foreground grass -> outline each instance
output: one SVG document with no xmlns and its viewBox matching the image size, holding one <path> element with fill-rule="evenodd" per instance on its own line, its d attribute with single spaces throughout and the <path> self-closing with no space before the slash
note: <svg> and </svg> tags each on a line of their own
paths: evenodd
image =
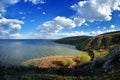
<svg viewBox="0 0 120 80">
<path fill-rule="evenodd" d="M 73 76 L 62 76 L 58 75 L 44 74 L 32 74 L 30 75 L 25 75 L 21 77 L 22 76 L 19 76 L 15 79 L 18 80 L 81 80 L 81 78 Z"/>
<path fill-rule="evenodd" d="M 21 71 L 14 69 L 5 69 L 5 72 L 4 72 L 6 76 L 5 75 L 5 79 L 0 79 L 3 80 L 120 80 L 120 67 L 119 69 L 120 65 L 118 61 L 117 63 L 112 63 L 113 67 L 110 71 L 109 69 L 106 73 L 104 70 L 100 69 L 100 73 L 98 74 L 96 73 L 97 71 L 90 75 L 87 75 L 89 72 L 86 72 L 86 75 L 83 76 L 81 75 L 77 76 L 69 75 L 69 73 L 65 74 L 67 75 L 54 74 L 50 74 L 46 73 L 38 72 L 35 70 L 30 69 L 26 70 L 19 70 Z"/>
</svg>

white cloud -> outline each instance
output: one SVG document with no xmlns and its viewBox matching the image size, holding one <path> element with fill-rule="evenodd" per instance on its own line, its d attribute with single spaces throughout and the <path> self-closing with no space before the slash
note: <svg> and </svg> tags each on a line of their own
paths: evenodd
<svg viewBox="0 0 120 80">
<path fill-rule="evenodd" d="M 38 27 L 38 30 L 42 33 L 56 33 L 63 29 L 64 28 L 60 25 L 55 23 L 55 21 L 48 21 Z"/>
<path fill-rule="evenodd" d="M 89 26 L 88 23 L 84 23 L 85 26 Z"/>
<path fill-rule="evenodd" d="M 103 30 L 107 29 L 105 28 L 107 27 L 103 27 Z"/>
<path fill-rule="evenodd" d="M 0 21 L 0 26 L 6 25 L 10 26 L 12 24 L 24 24 L 24 22 L 17 19 L 13 19 L 1 18 Z"/>
<path fill-rule="evenodd" d="M 44 15 L 46 15 L 46 12 L 41 13 Z"/>
<path fill-rule="evenodd" d="M 76 28 L 74 27 L 83 25 L 84 22 L 84 25 L 88 26 L 89 25 L 85 23 L 86 21 L 86 20 L 91 22 L 98 21 L 110 21 L 112 17 L 112 12 L 116 10 L 120 10 L 120 0 L 87 0 L 85 1 L 81 1 L 76 4 L 72 5 L 71 8 L 76 11 L 76 14 L 74 15 L 70 18 L 62 17 L 58 16 L 53 19 L 50 21 L 48 21 L 44 23 L 38 27 L 38 30 L 43 33 L 57 33 L 64 29 L 69 28 Z M 103 32 L 99 31 L 97 32 L 95 33 L 98 34 L 102 33 Z M 107 27 L 103 27 L 104 31 L 106 28 Z M 112 28 L 114 27 L 113 25 Z"/>
<path fill-rule="evenodd" d="M 74 15 L 74 19 L 72 16 L 74 22 L 76 26 L 81 26 L 84 22 L 85 24 L 85 19 L 79 17 L 75 17 Z"/>
<path fill-rule="evenodd" d="M 0 12 L 2 13 L 6 12 L 4 5 L 0 2 Z"/>
<path fill-rule="evenodd" d="M 1 13 L 5 13 L 6 11 L 6 9 L 5 9 L 7 6 L 15 4 L 19 2 L 19 0 L 0 0 L 0 11 Z"/>
<path fill-rule="evenodd" d="M 26 38 L 31 38 L 31 35 L 33 39 L 39 39 L 37 38 L 42 39 L 58 39 L 66 37 L 77 36 L 86 36 L 84 35 L 89 36 L 95 36 L 108 32 L 117 31 L 114 29 L 111 29 L 107 30 L 103 30 L 89 31 L 78 31 L 68 32 L 64 32 L 60 33 L 62 32 L 58 33 L 32 33 Z"/>
<path fill-rule="evenodd" d="M 17 12 L 21 15 L 26 14 L 23 12 Z"/>
<path fill-rule="evenodd" d="M 112 24 L 110 27 L 113 29 L 114 27 L 115 29 L 115 25 Z"/>
<path fill-rule="evenodd" d="M 0 19 L 0 37 L 4 38 L 8 38 L 13 37 L 13 33 L 14 35 L 17 34 L 18 36 L 18 32 L 21 28 L 21 25 L 25 23 L 24 22 L 20 20 L 14 19 L 8 19 L 3 17 L 3 18 Z M 15 36 L 14 37 L 15 39 Z M 17 37 L 17 36 L 16 35 L 16 37 Z"/>
<path fill-rule="evenodd" d="M 58 24 L 65 28 L 74 28 L 76 25 L 73 20 L 72 20 L 69 18 L 68 18 L 57 16 L 58 17 L 54 18 L 54 21 Z"/>
<path fill-rule="evenodd" d="M 117 31 L 116 29 L 109 29 L 111 30 L 106 30 L 106 32 L 110 32 Z"/>
<path fill-rule="evenodd" d="M 21 34 L 17 33 L 13 34 L 9 34 L 9 38 L 10 37 L 17 39 L 15 38 L 21 38 L 23 36 Z"/>
<path fill-rule="evenodd" d="M 0 34 L 5 35 L 5 34 L 9 34 L 9 30 L 4 30 L 4 29 L 0 27 Z"/>
<path fill-rule="evenodd" d="M 26 2 L 31 2 L 36 5 L 39 4 L 44 4 L 46 2 L 43 0 L 23 0 Z"/>
<path fill-rule="evenodd" d="M 57 17 L 50 21 L 48 21 L 44 23 L 38 27 L 38 30 L 43 33 L 56 33 L 65 28 L 73 28 L 77 25 L 75 25 L 74 21 L 71 20 L 71 19 L 63 17 L 57 16 Z"/>
<path fill-rule="evenodd" d="M 95 36 L 105 33 L 109 32 L 118 31 L 115 29 L 109 29 L 105 30 L 100 30 L 88 32 L 90 33 L 87 35 Z"/>
<path fill-rule="evenodd" d="M 20 1 L 18 0 L 1 0 L 2 3 L 10 4 L 14 4 Z"/>
<path fill-rule="evenodd" d="M 45 22 L 36 29 L 38 29 L 40 33 L 39 32 L 39 37 L 42 37 L 47 36 L 47 38 L 54 36 L 56 37 L 54 38 L 59 38 L 64 36 L 65 37 L 69 36 L 84 35 L 93 35 L 93 36 L 101 34 L 107 32 L 111 31 L 115 31 L 114 29 L 106 30 L 106 27 L 103 27 L 103 30 L 102 30 L 87 32 L 82 31 L 78 32 L 78 31 L 70 33 L 60 33 L 61 30 L 65 29 L 69 29 L 74 28 L 78 26 L 80 26 L 84 24 L 84 25 L 89 26 L 86 22 L 87 21 L 93 22 L 96 21 L 110 21 L 112 18 L 112 12 L 116 10 L 120 10 L 120 0 L 83 0 L 85 1 L 81 1 L 76 4 L 72 5 L 71 7 L 75 12 L 76 10 L 76 14 L 75 14 L 69 18 L 58 16 L 49 21 Z M 115 26 L 114 25 L 110 25 L 113 26 L 110 28 L 115 28 Z M 100 29 L 100 26 L 96 27 L 99 29 Z M 37 32 L 36 35 L 38 34 Z M 42 36 L 43 35 L 45 36 Z"/>
<path fill-rule="evenodd" d="M 99 30 L 97 32 L 96 30 L 97 35 L 105 33 L 103 31 Z"/>
<path fill-rule="evenodd" d="M 22 16 L 24 17 L 20 17 L 24 20 L 26 17 Z"/>
<path fill-rule="evenodd" d="M 35 22 L 35 20 L 30 20 L 30 22 Z"/>
<path fill-rule="evenodd" d="M 21 29 L 21 25 L 19 24 L 11 24 L 10 27 L 12 29 L 16 29 L 20 30 Z"/>
<path fill-rule="evenodd" d="M 90 32 L 80 31 L 75 31 L 71 33 L 69 33 L 69 36 L 77 36 L 88 35 L 89 33 Z"/>
<path fill-rule="evenodd" d="M 2 18 L 2 14 L 0 12 L 0 18 Z"/>
<path fill-rule="evenodd" d="M 93 20 L 91 21 L 107 21 L 111 20 L 112 16 L 111 18 L 112 14 L 112 11 L 116 10 L 120 10 L 120 0 L 89 0 L 85 1 L 81 1 L 77 3 L 79 4 L 75 4 L 70 7 L 77 12 L 75 16 L 79 16 L 80 20 L 81 18 L 89 21 Z"/>
<path fill-rule="evenodd" d="M 31 38 L 35 38 L 36 40 L 36 38 L 45 39 L 52 39 L 50 38 L 55 39 L 57 39 L 65 37 L 76 36 L 84 35 L 88 35 L 89 33 L 88 32 L 80 31 L 81 32 L 77 31 L 72 32 L 70 33 L 71 32 L 67 33 L 68 32 L 64 33 L 32 33 L 28 36 L 34 36 Z"/>
</svg>

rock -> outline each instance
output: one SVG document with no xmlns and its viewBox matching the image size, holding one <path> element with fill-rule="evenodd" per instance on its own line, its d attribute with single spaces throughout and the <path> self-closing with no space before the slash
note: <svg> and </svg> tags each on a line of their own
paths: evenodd
<svg viewBox="0 0 120 80">
<path fill-rule="evenodd" d="M 97 59 L 90 62 L 92 68 L 93 67 L 101 67 L 105 70 L 103 71 L 107 71 L 107 70 L 112 68 L 112 65 L 109 64 L 112 62 L 120 62 L 120 45 L 116 45 L 118 46 L 114 46 L 109 52 L 109 54 L 103 57 L 97 58 Z"/>
<path fill-rule="evenodd" d="M 120 57 L 120 45 L 118 45 L 114 47 L 110 50 L 108 55 L 104 57 L 106 59 L 104 64 L 103 65 L 104 70 L 107 71 L 107 69 L 111 68 L 111 66 L 109 64 L 114 61 L 116 62 L 119 61 Z"/>
</svg>

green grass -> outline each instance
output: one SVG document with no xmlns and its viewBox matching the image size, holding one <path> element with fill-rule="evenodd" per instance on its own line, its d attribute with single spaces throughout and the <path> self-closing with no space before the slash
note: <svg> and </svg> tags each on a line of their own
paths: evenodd
<svg viewBox="0 0 120 80">
<path fill-rule="evenodd" d="M 110 44 L 111 45 L 120 44 L 120 31 L 115 31 L 117 32 L 112 32 L 104 34 L 103 34 L 96 36 L 92 37 L 88 36 L 78 36 L 65 38 L 57 40 L 55 40 L 55 42 L 62 43 L 62 44 L 66 44 L 75 45 L 78 50 L 81 50 L 90 49 L 88 48 L 97 50 L 102 49 L 109 49 Z"/>
<path fill-rule="evenodd" d="M 109 53 L 107 52 L 109 51 L 105 50 L 101 52 L 97 50 L 93 50 L 94 54 L 95 52 L 95 57 L 99 57 L 102 56 L 100 57 L 107 55 Z"/>
<path fill-rule="evenodd" d="M 89 62 L 91 60 L 90 56 L 86 53 L 84 53 L 81 57 L 81 61 L 80 59 L 81 64 L 84 63 Z"/>
</svg>

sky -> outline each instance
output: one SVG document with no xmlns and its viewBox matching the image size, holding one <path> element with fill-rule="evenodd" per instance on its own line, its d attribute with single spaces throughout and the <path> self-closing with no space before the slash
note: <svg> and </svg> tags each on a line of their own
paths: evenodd
<svg viewBox="0 0 120 80">
<path fill-rule="evenodd" d="M 103 33 L 115 31 L 120 31 L 120 0 L 0 0 L 0 39 L 56 39 L 73 36 L 80 36 L 84 35 L 91 36 L 95 36 Z"/>
</svg>

